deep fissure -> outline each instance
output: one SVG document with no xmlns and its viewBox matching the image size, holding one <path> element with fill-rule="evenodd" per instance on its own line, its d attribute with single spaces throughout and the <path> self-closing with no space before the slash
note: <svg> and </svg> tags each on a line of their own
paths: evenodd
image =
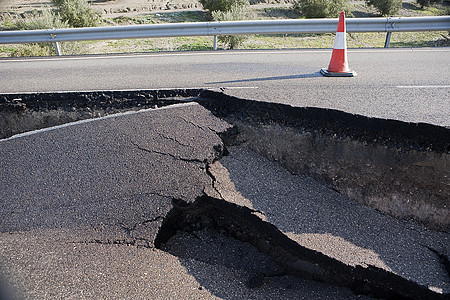
<svg viewBox="0 0 450 300">
<path fill-rule="evenodd" d="M 252 245 L 262 253 L 267 255 L 284 268 L 286 274 L 294 275 L 301 278 L 318 281 L 338 286 L 347 287 L 357 294 L 362 294 L 377 298 L 396 299 L 445 299 L 444 295 L 437 294 L 422 286 L 382 269 L 370 265 L 366 267 L 358 266 L 354 267 L 346 265 L 321 253 L 299 245 L 290 239 L 273 225 L 254 215 L 251 209 L 233 204 L 221 199 L 203 195 L 193 203 L 187 203 L 180 200 L 174 200 L 175 207 L 164 221 L 155 240 L 155 248 L 164 249 L 164 245 L 179 231 L 187 232 L 195 236 L 195 232 L 206 229 L 212 229 L 222 234 Z M 261 279 L 255 278 L 255 281 L 248 286 L 257 286 Z"/>
<path fill-rule="evenodd" d="M 426 124 L 410 124 L 398 121 L 374 119 L 331 110 L 312 108 L 295 108 L 285 105 L 245 100 L 227 96 L 223 93 L 199 90 L 170 90 L 164 91 L 110 92 L 0 95 L 0 114 L 7 117 L 0 137 L 8 137 L 21 132 L 131 109 L 152 108 L 174 104 L 195 101 L 209 110 L 216 116 L 225 120 L 234 126 L 219 134 L 225 145 L 241 145 L 278 163 L 293 174 L 306 174 L 324 182 L 340 193 L 399 218 L 410 219 L 435 229 L 449 231 L 448 212 L 450 149 L 450 129 Z M 289 238 L 275 226 L 259 218 L 255 213 L 264 215 L 264 212 L 227 202 L 216 185 L 217 179 L 210 169 L 212 163 L 228 153 L 226 147 L 214 147 L 215 158 L 211 161 L 185 158 L 168 153 L 146 148 L 131 142 L 138 149 L 146 152 L 169 156 L 173 159 L 204 164 L 204 172 L 211 178 L 211 186 L 219 196 L 215 197 L 205 194 L 191 203 L 172 198 L 173 208 L 165 218 L 159 217 L 137 223 L 132 227 L 122 226 L 129 236 L 139 224 L 162 220 L 162 224 L 154 242 L 155 247 L 163 249 L 166 242 L 180 231 L 195 235 L 198 230 L 210 229 L 250 244 L 282 266 L 286 273 L 335 285 L 347 287 L 356 293 L 385 298 L 437 299 L 446 297 L 418 284 L 374 266 L 348 266 L 319 252 L 304 247 Z M 129 240 L 88 241 L 88 243 L 116 244 L 149 247 L 149 243 L 141 238 Z M 420 208 L 415 210 L 413 206 L 394 211 L 389 204 L 395 199 L 394 207 L 412 202 Z M 262 281 L 261 277 L 273 275 L 257 275 L 248 283 L 249 287 L 258 287 Z M 430 248 L 439 257 L 448 272 L 448 256 Z M 174 137 L 160 136 L 185 146 Z M 180 118 L 187 123 L 205 130 L 202 126 Z M 30 128 L 22 126 L 29 120 Z M 411 199 L 411 191 L 418 196 Z M 423 206 L 430 212 L 423 213 Z M 74 112 L 82 112 L 77 115 L 69 115 Z"/>
</svg>

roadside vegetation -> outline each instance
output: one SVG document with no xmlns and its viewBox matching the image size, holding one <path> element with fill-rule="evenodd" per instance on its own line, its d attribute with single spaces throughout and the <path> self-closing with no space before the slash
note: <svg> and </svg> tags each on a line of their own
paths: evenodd
<svg viewBox="0 0 450 300">
<path fill-rule="evenodd" d="M 92 27 L 96 26 L 100 24 L 100 15 L 94 12 L 92 8 L 86 0 L 50 0 L 56 9 L 56 13 L 60 18 L 62 22 L 66 22 L 70 27 Z"/>
<path fill-rule="evenodd" d="M 243 4 L 236 2 L 229 7 L 224 10 L 212 11 L 212 16 L 214 20 L 219 21 L 234 21 L 243 20 L 247 19 L 248 13 L 247 9 L 248 3 Z M 226 35 L 218 37 L 218 41 L 223 43 L 225 45 L 230 49 L 235 49 L 242 45 L 243 43 L 248 37 L 244 35 Z"/>
<path fill-rule="evenodd" d="M 293 5 L 293 9 L 299 12 L 303 17 L 308 18 L 331 18 L 335 17 L 339 15 L 340 11 L 345 11 L 347 15 L 351 15 L 351 7 L 348 0 L 296 0 Z"/>
<path fill-rule="evenodd" d="M 194 22 L 215 20 L 222 21 L 253 19 L 320 18 L 336 18 L 343 9 L 348 17 L 411 16 L 450 15 L 449 3 L 441 0 L 416 0 L 417 2 L 401 2 L 401 0 L 365 0 L 353 2 L 346 0 L 201 0 L 198 8 L 190 9 L 173 9 L 167 4 L 169 9 L 136 13 L 130 7 L 121 13 L 101 13 L 94 4 L 90 4 L 85 0 L 51 0 L 51 5 L 42 9 L 22 13 L 0 12 L 0 30 L 24 30 L 75 27 L 108 26 L 178 22 Z M 99 41 L 71 42 L 61 43 L 62 51 L 65 55 L 140 52 L 209 50 L 213 50 L 213 37 L 179 37 L 177 38 L 161 38 Z M 281 49 L 304 48 L 329 48 L 333 46 L 334 34 L 300 34 L 296 35 L 263 35 L 241 36 L 218 36 L 219 49 Z M 413 32 L 411 33 L 392 33 L 390 47 L 449 47 L 450 32 Z M 40 56 L 57 55 L 53 44 L 0 45 L 0 56 Z M 348 35 L 347 42 L 349 48 L 362 48 L 383 47 L 386 33 L 353 33 Z M 113 0 L 104 0 L 103 2 L 116 2 Z"/>
</svg>

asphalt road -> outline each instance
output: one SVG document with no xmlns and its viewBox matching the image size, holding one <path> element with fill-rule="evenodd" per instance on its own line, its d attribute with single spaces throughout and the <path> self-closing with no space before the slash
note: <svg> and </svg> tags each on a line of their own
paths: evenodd
<svg viewBox="0 0 450 300">
<path fill-rule="evenodd" d="M 434 292 L 448 294 L 450 287 L 448 274 L 437 252 L 448 256 L 449 235 L 424 229 L 410 222 L 400 221 L 354 203 L 311 178 L 296 176 L 248 150 L 232 147 L 229 155 L 214 163 L 223 144 L 217 133 L 229 127 L 196 103 L 171 107 L 97 119 L 0 140 L 0 278 L 9 289 L 30 299 L 53 298 L 151 298 L 156 299 L 221 298 L 290 299 L 352 299 L 361 298 L 346 289 L 300 279 L 281 273 L 270 261 L 248 245 L 207 230 L 202 230 L 193 235 L 181 231 L 167 242 L 165 252 L 154 247 L 155 238 L 162 224 L 179 199 L 189 204 L 205 193 L 260 211 L 259 216 L 275 225 L 292 240 L 310 249 L 322 252 L 350 266 L 373 266 L 398 275 Z M 330 51 L 279 51 L 184 53 L 0 60 L 0 93 L 100 90 L 188 88 L 223 88 L 225 93 L 256 100 L 332 108 L 365 115 L 450 126 L 449 49 L 358 50 L 349 52 L 350 65 L 359 75 L 354 78 L 323 78 L 317 72 L 328 65 Z M 257 285 L 249 284 L 256 278 Z"/>
<path fill-rule="evenodd" d="M 226 88 L 226 93 L 249 99 L 284 103 L 296 106 L 310 106 L 332 108 L 363 115 L 402 120 L 412 122 L 424 122 L 439 125 L 450 126 L 450 76 L 448 70 L 450 63 L 450 50 L 446 48 L 435 49 L 380 49 L 348 50 L 350 68 L 357 72 L 357 76 L 353 78 L 324 78 L 319 74 L 319 70 L 328 66 L 332 50 L 252 51 L 244 51 L 169 53 L 50 58 L 20 59 L 0 59 L 0 67 L 2 74 L 0 81 L 0 93 L 70 91 L 139 89 L 186 88 L 198 87 L 209 88 Z"/>
</svg>

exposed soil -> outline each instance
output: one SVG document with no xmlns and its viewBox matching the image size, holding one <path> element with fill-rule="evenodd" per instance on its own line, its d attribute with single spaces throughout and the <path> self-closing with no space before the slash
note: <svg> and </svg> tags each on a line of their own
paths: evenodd
<svg viewBox="0 0 450 300">
<path fill-rule="evenodd" d="M 450 190 L 450 129 L 426 124 L 414 124 L 391 120 L 385 120 L 354 115 L 338 111 L 315 108 L 295 108 L 283 105 L 238 99 L 217 95 L 202 104 L 233 125 L 235 132 L 225 139 L 228 143 L 242 145 L 278 163 L 295 174 L 306 174 L 330 185 L 342 194 L 361 203 L 400 218 L 413 219 L 434 228 L 450 230 L 450 212 L 449 208 Z"/>
</svg>

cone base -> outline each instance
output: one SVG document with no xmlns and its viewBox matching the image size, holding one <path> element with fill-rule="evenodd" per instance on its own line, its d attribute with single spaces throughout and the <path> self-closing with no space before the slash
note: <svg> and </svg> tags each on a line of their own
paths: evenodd
<svg viewBox="0 0 450 300">
<path fill-rule="evenodd" d="M 352 77 L 356 76 L 356 72 L 352 71 L 348 72 L 328 72 L 328 70 L 326 69 L 321 69 L 320 72 L 323 76 L 328 77 Z"/>
</svg>

